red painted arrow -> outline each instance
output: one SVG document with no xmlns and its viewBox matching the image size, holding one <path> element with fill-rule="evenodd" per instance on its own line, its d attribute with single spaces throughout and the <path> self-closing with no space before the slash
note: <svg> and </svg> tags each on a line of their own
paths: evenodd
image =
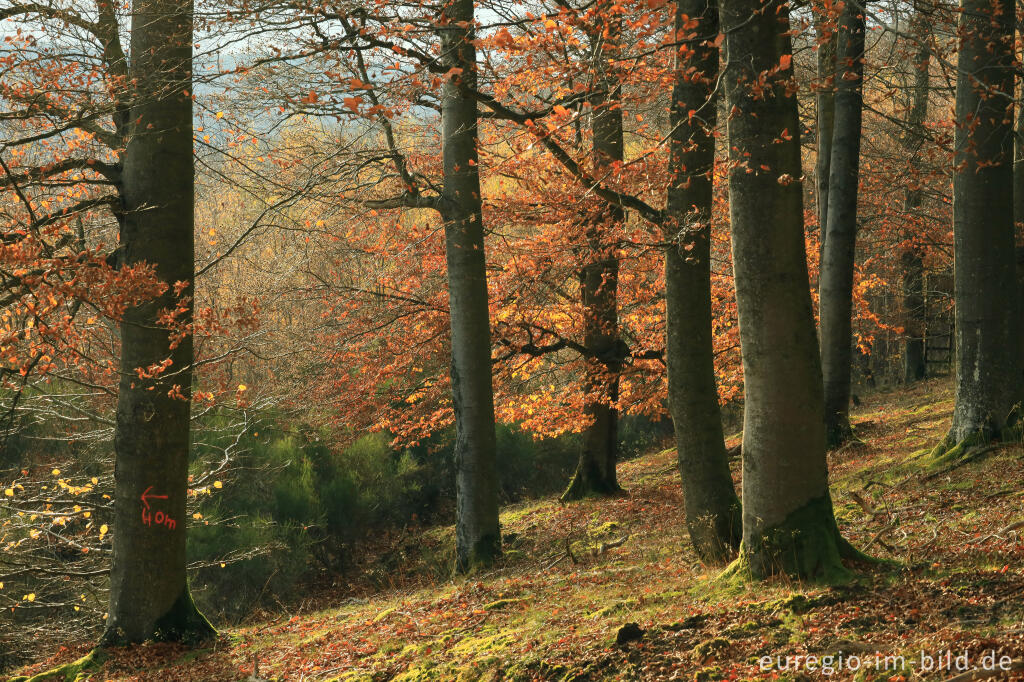
<svg viewBox="0 0 1024 682">
<path fill-rule="evenodd" d="M 153 486 L 149 486 L 142 494 L 140 498 L 146 509 L 150 508 L 148 501 L 150 499 L 168 499 L 168 495 L 161 495 L 149 494 Z"/>
</svg>

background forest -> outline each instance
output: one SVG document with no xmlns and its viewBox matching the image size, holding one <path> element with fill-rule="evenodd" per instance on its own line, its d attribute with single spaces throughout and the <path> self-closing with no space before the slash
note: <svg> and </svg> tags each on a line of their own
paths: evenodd
<svg viewBox="0 0 1024 682">
<path fill-rule="evenodd" d="M 1004 0 L 835 2 L 762 0 L 444 0 L 437 2 L 222 0 L 0 0 L 0 621 L 0 671 L 79 651 L 85 643 L 204 642 L 214 633 L 394 590 L 477 577 L 535 556 L 523 538 L 561 528 L 534 571 L 630 547 L 620 519 L 578 532 L 561 517 L 525 528 L 499 509 L 557 495 L 565 514 L 641 514 L 650 481 L 637 474 L 658 451 L 659 491 L 675 498 L 651 524 L 692 564 L 733 584 L 782 579 L 834 584 L 912 560 L 886 543 L 895 521 L 863 536 L 848 525 L 846 495 L 876 521 L 881 507 L 828 473 L 877 446 L 872 427 L 899 427 L 908 394 L 931 415 L 927 441 L 902 446 L 934 477 L 1019 445 L 1023 368 L 1017 246 L 1024 209 L 1021 139 L 1019 8 Z M 537 665 L 524 678 L 559 678 L 573 672 Z M 885 476 L 901 469 L 898 458 L 874 460 Z M 849 412 L 863 403 L 877 414 L 859 423 Z M 181 673 L 166 679 L 221 679 L 220 673 Z M 926 563 L 934 540 L 915 549 Z M 259 680 L 258 655 L 245 672 Z"/>
</svg>

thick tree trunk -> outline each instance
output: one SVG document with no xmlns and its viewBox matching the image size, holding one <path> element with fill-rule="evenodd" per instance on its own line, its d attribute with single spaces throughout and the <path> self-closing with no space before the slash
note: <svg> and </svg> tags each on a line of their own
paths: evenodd
<svg viewBox="0 0 1024 682">
<path fill-rule="evenodd" d="M 1009 435 L 1005 432 L 1017 419 L 1010 414 L 1020 399 L 1022 382 L 1018 343 L 1018 300 L 1014 246 L 1012 116 L 1014 5 L 1010 0 L 964 0 L 959 26 L 960 46 L 957 82 L 954 187 L 955 313 L 957 364 L 956 404 L 948 445 L 968 441 L 984 442 Z"/>
<path fill-rule="evenodd" d="M 474 8 L 472 0 L 447 0 L 442 10 L 442 58 L 448 68 L 461 70 L 444 84 L 442 95 L 442 135 L 444 182 L 442 213 L 445 225 L 451 329 L 451 377 L 456 426 L 455 458 L 457 507 L 456 530 L 456 569 L 463 573 L 476 565 L 489 565 L 501 552 L 489 316 L 477 142 L 477 103 L 466 91 L 476 88 L 476 55 L 472 25 Z"/>
<path fill-rule="evenodd" d="M 820 16 L 816 23 L 817 61 L 817 71 L 818 89 L 816 93 L 816 152 L 815 177 L 816 205 L 819 229 L 819 249 L 823 252 L 826 236 L 832 145 L 835 105 L 834 98 L 837 33 L 832 31 L 826 39 L 824 36 L 823 21 Z"/>
<path fill-rule="evenodd" d="M 904 379 L 907 384 L 924 378 L 927 372 L 924 341 L 926 329 L 924 287 L 924 271 L 922 255 L 918 249 L 912 248 L 901 255 L 902 271 L 903 306 L 905 317 L 904 366 Z M 919 164 L 919 153 L 925 138 L 924 124 L 927 117 L 930 89 L 930 65 L 931 53 L 928 38 L 930 22 L 920 9 L 916 9 L 911 26 L 911 33 L 918 42 L 914 65 L 915 71 L 913 99 L 907 122 L 907 131 L 902 140 L 902 145 L 908 157 L 911 168 L 916 169 Z M 904 202 L 906 212 L 911 213 L 919 209 L 923 202 L 923 191 L 916 186 L 906 191 Z M 915 184 L 920 181 L 914 177 Z"/>
<path fill-rule="evenodd" d="M 120 243 L 125 264 L 151 263 L 168 289 L 161 297 L 126 311 L 121 328 L 121 371 L 114 442 L 115 460 L 114 539 L 109 611 L 103 642 L 109 644 L 138 642 L 150 639 L 194 641 L 215 634 L 193 603 L 186 581 L 186 503 L 190 434 L 193 341 L 190 333 L 176 338 L 159 316 L 177 308 L 176 324 L 191 324 L 194 268 L 192 76 L 192 3 L 188 0 L 136 0 L 133 11 L 130 63 L 135 87 L 131 116 L 134 129 L 124 155 L 123 182 L 124 216 Z M 150 371 L 169 358 L 170 365 L 150 379 L 136 370 Z"/>
<path fill-rule="evenodd" d="M 712 178 L 715 156 L 716 99 L 712 93 L 718 77 L 719 50 L 711 42 L 695 45 L 691 54 L 676 50 L 675 83 L 672 98 L 670 151 L 665 253 L 666 341 L 669 404 L 675 430 L 678 460 L 684 494 L 684 513 L 693 546 L 701 560 L 716 563 L 729 559 L 738 548 L 742 533 L 740 505 L 728 464 L 715 374 L 712 328 L 710 241 L 713 189 Z M 675 11 L 675 29 L 678 35 L 716 36 L 719 28 L 717 0 L 678 0 Z M 685 29 L 687 20 L 700 22 L 696 29 Z M 687 69 L 694 66 L 700 77 L 689 77 Z"/>
<path fill-rule="evenodd" d="M 622 360 L 622 343 L 619 337 L 617 302 L 619 264 L 607 235 L 615 232 L 624 219 L 623 208 L 608 204 L 603 211 L 589 221 L 586 238 L 590 261 L 580 271 L 580 287 L 584 319 L 584 345 L 591 354 L 586 360 L 584 415 L 591 422 L 583 436 L 583 447 L 575 474 L 562 497 L 563 501 L 580 499 L 588 495 L 612 495 L 622 493 L 616 474 L 618 451 L 618 386 Z M 611 164 L 623 160 L 623 129 L 622 112 L 617 103 L 619 89 L 611 70 L 611 55 L 616 47 L 619 26 L 610 11 L 602 15 L 609 23 L 606 30 L 593 37 L 594 55 L 595 92 L 590 99 L 592 110 L 593 162 L 596 177 L 600 178 Z"/>
<path fill-rule="evenodd" d="M 731 156 L 730 195 L 734 269 L 745 382 L 745 402 L 743 444 L 743 538 L 740 558 L 731 571 L 759 578 L 783 571 L 805 577 L 837 578 L 845 574 L 839 555 L 848 548 L 838 534 L 829 493 L 825 449 L 822 376 L 810 296 L 804 237 L 798 114 L 792 79 L 790 29 L 787 5 L 779 0 L 723 0 L 721 8 L 730 66 L 725 79 L 729 110 L 728 141 Z M 762 94 L 753 88 L 761 75 L 775 70 Z"/>
<path fill-rule="evenodd" d="M 838 446 L 852 437 L 849 415 L 852 361 L 852 298 L 856 245 L 860 142 L 861 138 L 864 25 L 863 9 L 853 0 L 847 0 L 840 18 L 837 57 L 837 80 L 825 244 L 820 279 L 820 325 L 825 404 L 826 441 L 828 447 Z"/>
</svg>

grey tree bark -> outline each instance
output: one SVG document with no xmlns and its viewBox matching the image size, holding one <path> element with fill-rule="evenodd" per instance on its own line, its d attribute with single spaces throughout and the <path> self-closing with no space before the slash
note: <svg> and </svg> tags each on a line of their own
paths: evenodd
<svg viewBox="0 0 1024 682">
<path fill-rule="evenodd" d="M 831 155 L 826 234 L 819 282 L 820 298 L 820 333 L 825 402 L 826 443 L 828 447 L 838 446 L 852 437 L 849 415 L 852 361 L 852 298 L 856 245 L 860 142 L 861 138 L 864 25 L 863 8 L 854 0 L 847 0 L 841 13 L 837 44 L 836 67 L 835 113 Z"/>
<path fill-rule="evenodd" d="M 684 49 L 693 53 L 683 58 L 680 48 L 675 52 L 675 77 L 670 115 L 671 133 L 665 232 L 666 355 L 669 403 L 674 426 L 687 526 L 694 549 L 702 560 L 716 564 L 729 559 L 738 548 L 742 534 L 741 508 L 728 464 L 714 366 L 712 326 L 710 238 L 715 150 L 713 132 L 716 124 L 718 99 L 713 94 L 719 71 L 719 49 L 711 42 L 719 30 L 717 0 L 677 0 L 673 25 L 679 37 L 693 32 L 698 40 Z M 687 20 L 700 22 L 695 29 L 684 29 Z M 696 68 L 696 75 L 687 74 L 688 67 Z"/>
<path fill-rule="evenodd" d="M 491 363 L 490 325 L 477 145 L 477 105 L 470 92 L 476 88 L 476 54 L 473 27 L 474 11 L 473 0 L 447 0 L 443 6 L 440 31 L 443 63 L 451 69 L 461 69 L 443 84 L 442 99 L 443 196 L 440 207 L 444 224 L 449 293 L 451 336 L 451 378 L 456 426 L 455 454 L 457 507 L 456 532 L 456 569 L 462 573 L 478 565 L 489 565 L 501 552 L 495 425 Z"/>
<path fill-rule="evenodd" d="M 608 202 L 598 214 L 589 217 L 586 237 L 589 261 L 580 271 L 580 286 L 584 319 L 584 345 L 592 355 L 586 359 L 584 416 L 591 422 L 583 435 L 583 447 L 575 473 L 562 497 L 563 501 L 577 500 L 589 495 L 614 495 L 623 492 L 617 481 L 616 468 L 618 456 L 618 411 L 616 407 L 624 350 L 618 328 L 618 281 L 619 263 L 607 234 L 625 219 L 623 207 Z M 619 87 L 613 72 L 613 56 L 617 47 L 619 25 L 606 6 L 599 14 L 608 24 L 606 29 L 591 36 L 593 51 L 594 91 L 590 98 L 594 175 L 600 178 L 611 164 L 623 160 L 623 128 L 622 111 L 618 105 Z"/>
<path fill-rule="evenodd" d="M 743 449 L 743 540 L 739 559 L 732 567 L 733 574 L 760 578 L 783 571 L 805 577 L 837 578 L 846 575 L 839 556 L 850 549 L 839 536 L 829 492 L 825 449 L 823 384 L 810 295 L 804 237 L 798 114 L 793 79 L 788 5 L 780 0 L 724 0 L 720 6 L 729 59 L 725 82 L 729 110 L 728 141 L 732 165 L 729 177 L 734 269 L 745 382 Z M 765 72 L 770 74 L 763 95 L 752 87 Z"/>
<path fill-rule="evenodd" d="M 904 370 L 904 382 L 909 383 L 923 379 L 927 372 L 924 341 L 926 328 L 924 288 L 924 267 L 922 255 L 918 249 L 912 247 L 901 255 L 902 274 L 903 308 L 905 313 Z M 911 106 L 906 124 L 907 129 L 901 140 L 901 145 L 906 152 L 912 170 L 920 165 L 919 153 L 925 139 L 924 123 L 927 117 L 930 92 L 930 81 L 929 77 L 931 54 L 929 40 L 930 20 L 919 7 L 915 7 L 910 33 L 918 41 L 914 62 L 914 81 Z M 923 191 L 918 187 L 906 190 L 904 201 L 905 209 L 909 214 L 919 209 L 923 202 Z"/>
<path fill-rule="evenodd" d="M 964 442 L 984 442 L 1009 436 L 1008 428 L 1016 425 L 1015 409 L 1021 397 L 1022 380 L 1019 347 L 1019 307 L 1015 271 L 1013 204 L 1013 78 L 1014 4 L 1009 0 L 964 0 L 958 28 L 960 43 L 957 86 L 954 173 L 954 270 L 957 382 L 953 422 L 948 439 L 940 448 Z"/>
<path fill-rule="evenodd" d="M 823 252 L 826 236 L 833 131 L 835 106 L 834 97 L 836 62 L 836 48 L 837 34 L 834 30 L 826 39 L 824 35 L 823 20 L 820 15 L 815 25 L 817 48 L 817 69 L 818 89 L 815 96 L 816 104 L 816 155 L 815 174 L 816 206 L 819 229 L 819 250 Z"/>
<path fill-rule="evenodd" d="M 131 102 L 131 135 L 124 155 L 122 193 L 124 205 L 120 247 L 125 265 L 149 263 L 168 288 L 159 298 L 127 310 L 121 325 L 120 380 L 114 441 L 115 457 L 114 537 L 109 613 L 102 642 L 109 645 L 153 640 L 199 641 L 215 634 L 211 625 L 196 609 L 187 586 L 185 543 L 193 348 L 191 334 L 177 335 L 159 319 L 162 312 L 177 309 L 176 322 L 183 326 L 192 322 L 194 262 L 194 186 L 192 102 L 192 2 L 188 0 L 136 0 L 133 7 L 130 67 L 134 85 Z M 150 368 L 168 359 L 171 365 L 151 378 L 143 378 L 136 370 Z"/>
</svg>

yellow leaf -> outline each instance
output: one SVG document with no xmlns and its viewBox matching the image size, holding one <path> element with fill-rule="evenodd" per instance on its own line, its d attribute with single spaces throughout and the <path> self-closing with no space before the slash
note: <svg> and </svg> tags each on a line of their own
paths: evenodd
<svg viewBox="0 0 1024 682">
<path fill-rule="evenodd" d="M 100 536 L 101 538 L 109 531 L 107 523 L 100 526 Z"/>
<path fill-rule="evenodd" d="M 10 488 L 6 488 L 4 492 L 5 496 L 12 497 L 14 496 L 14 490 Z"/>
<path fill-rule="evenodd" d="M 224 113 L 223 111 L 220 111 L 216 112 L 216 117 L 217 119 L 221 119 L 224 117 Z"/>
<path fill-rule="evenodd" d="M 244 384 L 239 384 L 238 389 L 236 389 L 240 392 L 243 392 L 247 390 L 247 386 Z"/>
<path fill-rule="evenodd" d="M 34 602 L 36 597 L 35 593 L 30 593 L 24 597 L 24 599 L 30 602 Z"/>
<path fill-rule="evenodd" d="M 59 476 L 61 472 L 60 473 L 60 469 L 54 468 L 51 473 L 52 473 L 53 476 Z"/>
<path fill-rule="evenodd" d="M 213 483 L 213 486 L 218 489 L 221 489 L 223 486 L 222 482 L 218 480 Z"/>
</svg>

